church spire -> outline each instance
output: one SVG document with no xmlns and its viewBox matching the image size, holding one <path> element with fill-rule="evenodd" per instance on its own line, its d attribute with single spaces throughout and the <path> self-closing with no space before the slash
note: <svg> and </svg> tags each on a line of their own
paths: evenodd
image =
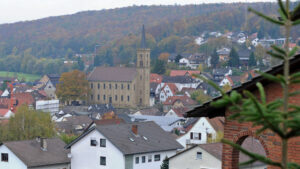
<svg viewBox="0 0 300 169">
<path fill-rule="evenodd" d="M 141 44 L 141 48 L 145 49 L 146 47 L 146 41 L 145 28 L 143 24 L 142 29 L 142 35 Z"/>
</svg>

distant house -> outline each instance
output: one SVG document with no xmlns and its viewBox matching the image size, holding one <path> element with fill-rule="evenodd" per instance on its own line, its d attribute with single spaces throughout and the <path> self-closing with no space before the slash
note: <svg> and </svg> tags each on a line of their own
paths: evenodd
<svg viewBox="0 0 300 169">
<path fill-rule="evenodd" d="M 41 138 L 38 138 L 35 140 L 15 141 L 0 143 L 0 152 L 1 156 L 0 167 L 2 169 L 32 169 L 30 168 L 39 169 L 70 169 L 70 160 L 68 157 L 69 150 L 64 149 L 65 143 L 58 138 L 48 139 Z"/>
<path fill-rule="evenodd" d="M 154 107 L 150 108 L 147 108 L 141 109 L 134 113 L 134 115 L 147 115 L 160 116 L 164 113 L 162 112 L 158 109 Z"/>
<path fill-rule="evenodd" d="M 67 117 L 63 118 L 63 120 L 59 122 L 56 122 L 56 127 L 59 132 L 69 134 L 81 134 L 93 121 L 87 116 L 69 116 L 71 117 Z"/>
<path fill-rule="evenodd" d="M 177 150 L 182 148 L 182 146 L 176 142 L 170 134 L 162 130 L 159 126 L 152 122 L 144 122 L 140 123 L 124 124 L 123 123 L 116 125 L 98 125 L 92 128 L 79 137 L 68 145 L 65 147 L 71 150 L 71 169 L 96 168 L 123 169 L 129 168 L 134 169 L 148 168 L 155 169 L 160 169 L 160 166 L 165 158 L 175 155 Z"/>
<path fill-rule="evenodd" d="M 7 109 L 0 109 L 0 119 L 8 119 L 13 116 L 14 116 L 14 114 L 11 110 Z"/>
<path fill-rule="evenodd" d="M 193 77 L 187 76 L 173 76 L 175 77 L 167 76 L 163 76 L 163 79 L 162 84 L 167 83 L 174 83 L 177 87 L 180 92 L 182 89 L 183 88 L 197 88 L 197 87 L 201 82 L 200 80 L 192 78 Z"/>
<path fill-rule="evenodd" d="M 200 169 L 204 168 L 215 169 L 221 169 L 222 167 L 222 143 L 213 143 L 209 144 L 205 144 L 195 145 L 189 148 L 184 150 L 169 158 L 169 169 L 181 169 L 185 168 L 192 169 Z"/>
<path fill-rule="evenodd" d="M 59 100 L 40 100 L 36 101 L 35 105 L 35 109 L 38 110 L 42 110 L 40 111 L 47 112 L 53 114 L 58 113 L 59 111 Z"/>
<path fill-rule="evenodd" d="M 192 69 L 196 69 L 198 68 L 200 64 L 206 64 L 209 68 L 210 66 L 210 57 L 206 57 L 202 54 L 197 53 L 193 54 L 192 54 L 187 57 L 184 57 L 179 60 L 179 66 L 183 67 L 187 67 Z"/>
<path fill-rule="evenodd" d="M 164 112 L 168 112 L 171 108 L 179 108 L 188 107 L 186 108 L 193 106 L 193 105 L 197 105 L 198 103 L 189 97 L 185 95 L 180 95 L 182 96 L 171 96 L 167 98 L 165 102 L 163 102 L 163 108 Z"/>
<path fill-rule="evenodd" d="M 160 102 L 165 102 L 169 97 L 174 96 L 175 96 L 177 91 L 178 91 L 178 89 L 176 85 L 172 83 L 165 83 L 161 89 L 160 88 L 159 96 Z"/>
<path fill-rule="evenodd" d="M 217 49 L 217 53 L 219 57 L 219 61 L 220 61 L 224 62 L 229 60 L 229 55 L 231 50 L 228 48 L 223 48 L 218 50 Z"/>
<path fill-rule="evenodd" d="M 202 72 L 195 70 L 171 70 L 170 75 L 171 77 L 178 76 L 188 76 L 193 77 L 194 73 L 196 75 L 198 75 Z"/>
<path fill-rule="evenodd" d="M 217 69 L 213 69 L 213 74 L 212 72 L 213 78 L 214 81 L 219 81 L 223 80 L 225 76 L 232 75 L 232 70 L 229 68 L 219 68 Z"/>
<path fill-rule="evenodd" d="M 165 116 L 141 115 L 128 115 L 131 117 L 131 121 L 134 122 L 147 122 L 152 121 L 156 123 L 159 126 L 165 131 L 167 132 L 171 132 L 175 129 L 179 129 L 182 128 L 185 123 L 186 119 L 182 118 L 184 117 Z"/>
<path fill-rule="evenodd" d="M 240 61 L 240 65 L 247 66 L 248 66 L 249 59 L 251 54 L 251 51 L 247 49 L 241 49 L 237 51 Z"/>
<path fill-rule="evenodd" d="M 209 139 L 213 140 L 216 139 L 218 131 L 219 132 L 223 132 L 224 126 L 224 118 L 215 118 L 211 119 L 201 117 L 203 118 L 196 119 L 192 119 L 188 120 L 186 124 L 184 126 L 185 130 L 185 134 L 184 134 L 176 139 L 180 144 L 186 148 L 187 147 L 194 144 L 206 144 Z"/>
<path fill-rule="evenodd" d="M 234 83 L 231 77 L 229 76 L 225 76 L 223 80 L 221 80 L 221 82 L 219 84 L 220 87 L 222 87 L 226 85 L 233 86 L 234 86 Z"/>
<path fill-rule="evenodd" d="M 186 107 L 180 107 L 178 108 L 172 108 L 167 112 L 165 116 L 179 117 L 183 117 L 184 113 L 188 111 L 190 109 Z"/>
<path fill-rule="evenodd" d="M 162 81 L 162 76 L 158 74 L 151 73 L 150 76 L 150 83 L 161 83 Z"/>
<path fill-rule="evenodd" d="M 57 97 L 55 93 L 56 89 L 57 86 L 55 86 L 59 83 L 60 75 L 54 74 L 48 74 L 43 76 L 35 87 L 35 88 L 44 90 L 47 95 L 47 97 L 53 99 L 57 99 Z"/>
</svg>

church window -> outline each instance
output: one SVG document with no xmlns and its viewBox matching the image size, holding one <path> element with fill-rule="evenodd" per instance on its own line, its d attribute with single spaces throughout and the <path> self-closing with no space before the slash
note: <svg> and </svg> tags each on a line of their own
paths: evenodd
<svg viewBox="0 0 300 169">
<path fill-rule="evenodd" d="M 140 104 L 142 104 L 142 98 L 140 98 Z"/>
<path fill-rule="evenodd" d="M 122 85 L 121 83 L 121 89 L 125 88 L 124 87 L 123 83 Z"/>
<path fill-rule="evenodd" d="M 103 87 L 104 90 L 106 88 L 106 84 L 104 82 Z"/>
<path fill-rule="evenodd" d="M 127 87 L 128 89 L 129 91 L 130 89 L 130 85 L 129 83 Z"/>
<path fill-rule="evenodd" d="M 127 96 L 127 100 L 129 103 L 130 99 L 130 96 Z"/>
<path fill-rule="evenodd" d="M 93 100 L 93 95 L 91 95 L 91 100 Z"/>
<path fill-rule="evenodd" d="M 117 101 L 117 97 L 118 98 L 116 94 L 115 96 L 115 101 Z"/>
<path fill-rule="evenodd" d="M 121 101 L 123 101 L 123 95 L 121 95 Z"/>
<path fill-rule="evenodd" d="M 140 80 L 142 80 L 142 75 L 140 75 Z"/>
<path fill-rule="evenodd" d="M 113 88 L 112 87 L 111 83 L 110 85 L 109 83 L 109 89 Z"/>
<path fill-rule="evenodd" d="M 91 89 L 93 89 L 93 83 L 91 83 Z"/>
<path fill-rule="evenodd" d="M 117 83 L 116 85 L 115 83 L 115 89 L 119 88 L 118 87 Z"/>
<path fill-rule="evenodd" d="M 98 89 L 100 89 L 100 84 L 98 82 Z"/>
<path fill-rule="evenodd" d="M 103 95 L 103 100 L 106 100 L 106 95 Z"/>
<path fill-rule="evenodd" d="M 97 99 L 100 100 L 100 95 L 98 93 Z"/>
</svg>

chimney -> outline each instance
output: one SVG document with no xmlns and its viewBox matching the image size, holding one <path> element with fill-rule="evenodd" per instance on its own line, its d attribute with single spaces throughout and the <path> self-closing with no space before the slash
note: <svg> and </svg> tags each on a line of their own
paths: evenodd
<svg viewBox="0 0 300 169">
<path fill-rule="evenodd" d="M 43 151 L 47 151 L 47 145 L 46 138 L 41 138 L 40 141 L 41 148 Z"/>
<path fill-rule="evenodd" d="M 138 135 L 138 126 L 136 125 L 132 125 L 132 132 L 136 135 Z"/>
</svg>

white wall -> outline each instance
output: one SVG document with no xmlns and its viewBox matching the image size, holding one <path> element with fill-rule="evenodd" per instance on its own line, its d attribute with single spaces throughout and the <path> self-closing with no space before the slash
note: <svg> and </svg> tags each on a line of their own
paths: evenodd
<svg viewBox="0 0 300 169">
<path fill-rule="evenodd" d="M 160 169 L 160 167 L 163 161 L 166 157 L 170 157 L 176 154 L 176 150 L 174 150 L 172 151 L 160 152 L 154 153 L 138 154 L 133 156 L 133 169 Z M 155 154 L 160 154 L 160 161 L 154 161 L 154 155 L 157 155 Z M 146 162 L 144 163 L 142 163 L 142 156 L 145 156 L 146 158 Z M 148 162 L 148 156 L 151 155 L 152 157 L 152 161 L 150 162 Z M 135 161 L 136 157 L 139 157 L 139 162 L 137 165 Z"/>
<path fill-rule="evenodd" d="M 94 169 L 98 168 L 105 169 L 125 169 L 125 159 L 122 153 L 108 140 L 100 133 L 95 129 L 95 130 L 90 133 L 76 143 L 71 147 L 71 168 L 74 169 Z M 104 166 L 100 165 L 100 156 L 105 156 L 106 158 L 106 166 Z M 90 142 L 91 138 L 95 138 L 96 139 L 98 143 L 96 147 L 90 146 Z M 106 140 L 106 147 L 100 147 L 100 138 L 105 138 Z"/>
<path fill-rule="evenodd" d="M 175 113 L 173 109 L 170 109 L 166 115 L 164 116 L 167 116 L 178 117 L 176 113 Z"/>
<path fill-rule="evenodd" d="M 207 120 L 207 119 L 203 117 L 201 118 L 200 118 L 188 132 L 178 138 L 177 139 L 177 140 L 182 146 L 186 148 L 186 145 L 187 141 L 188 141 L 193 144 L 203 144 L 207 143 L 207 133 L 213 134 L 212 135 L 212 137 L 215 138 L 216 136 L 216 132 L 214 129 Z M 201 133 L 201 140 L 192 139 L 191 141 L 190 136 L 190 134 L 191 132 L 196 133 Z"/>
<path fill-rule="evenodd" d="M 222 168 L 222 164 L 221 160 L 215 157 L 199 147 L 196 147 L 174 157 L 169 160 L 169 169 L 199 169 L 203 168 L 216 169 L 220 169 Z M 202 152 L 202 159 L 198 159 L 196 158 L 197 152 Z"/>
<path fill-rule="evenodd" d="M 59 165 L 47 166 L 38 167 L 34 167 L 34 169 L 66 169 L 64 168 L 69 169 L 70 169 L 70 164 L 63 164 Z"/>
<path fill-rule="evenodd" d="M 2 162 L 1 159 L 0 159 L 0 169 L 27 169 L 27 167 L 17 156 L 4 145 L 3 145 L 1 146 L 0 147 L 0 158 L 1 158 L 1 153 L 8 153 L 8 162 Z"/>
</svg>

